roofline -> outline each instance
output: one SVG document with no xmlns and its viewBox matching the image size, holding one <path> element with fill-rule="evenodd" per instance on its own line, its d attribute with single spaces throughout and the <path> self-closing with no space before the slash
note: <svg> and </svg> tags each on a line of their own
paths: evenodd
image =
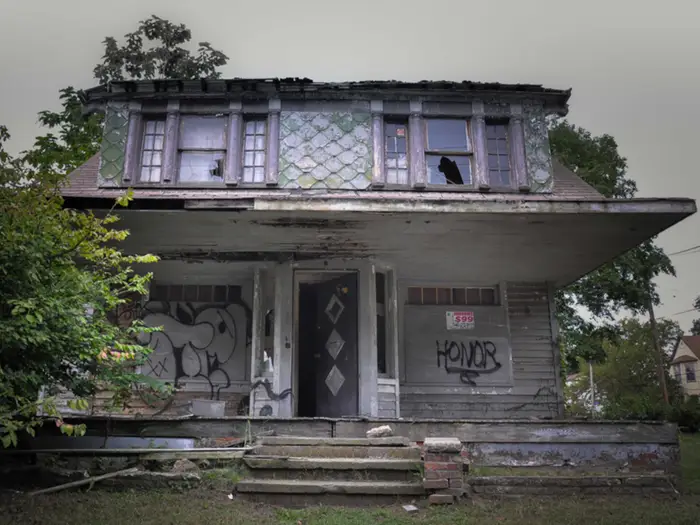
<svg viewBox="0 0 700 525">
<path fill-rule="evenodd" d="M 83 104 L 93 107 L 108 100 L 172 99 L 176 98 L 261 99 L 271 98 L 292 99 L 346 99 L 360 96 L 373 99 L 402 99 L 421 98 L 438 101 L 462 101 L 466 98 L 482 98 L 493 97 L 542 100 L 551 111 L 563 115 L 567 113 L 571 89 L 555 89 L 533 84 L 509 84 L 463 81 L 392 81 L 315 82 L 308 78 L 212 79 L 203 78 L 194 80 L 170 79 L 127 81 L 115 81 L 84 90 L 79 93 Z"/>
<path fill-rule="evenodd" d="M 194 195 L 172 198 L 140 198 L 136 195 L 129 208 L 144 210 L 174 209 L 193 210 L 283 211 L 385 213 L 469 213 L 530 214 L 673 214 L 683 218 L 695 213 L 697 209 L 695 201 L 687 198 L 575 200 L 571 199 L 485 198 L 464 200 L 435 198 L 422 194 L 421 198 L 381 199 L 375 197 L 347 198 L 326 194 L 317 196 L 306 194 L 265 195 L 261 192 L 240 192 L 240 198 L 198 198 Z M 108 194 L 89 196 L 64 196 L 64 202 L 67 207 L 86 209 L 108 209 L 112 207 L 114 199 L 122 193 L 118 191 Z"/>
</svg>

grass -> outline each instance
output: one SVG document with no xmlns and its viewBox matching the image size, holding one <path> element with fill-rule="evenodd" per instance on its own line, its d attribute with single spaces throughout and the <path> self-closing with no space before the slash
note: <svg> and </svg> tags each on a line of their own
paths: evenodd
<svg viewBox="0 0 700 525">
<path fill-rule="evenodd" d="M 682 437 L 682 463 L 685 494 L 677 500 L 652 498 L 647 496 L 579 499 L 571 497 L 546 499 L 526 498 L 504 501 L 475 501 L 470 504 L 444 508 L 421 508 L 416 514 L 408 514 L 398 505 L 382 508 L 357 509 L 347 508 L 314 507 L 298 510 L 279 509 L 228 499 L 228 490 L 212 486 L 205 490 L 201 488 L 189 491 L 142 491 L 114 492 L 95 490 L 90 492 L 68 491 L 30 499 L 25 495 L 5 496 L 0 501 L 0 524 L 34 524 L 73 523 L 89 525 L 119 525 L 132 522 L 147 525 L 253 524 L 328 525 L 414 524 L 441 525 L 476 524 L 517 525 L 554 523 L 558 525 L 640 525 L 666 523 L 694 525 L 700 523 L 700 435 Z M 227 480 L 235 473 L 223 471 L 216 476 Z"/>
</svg>

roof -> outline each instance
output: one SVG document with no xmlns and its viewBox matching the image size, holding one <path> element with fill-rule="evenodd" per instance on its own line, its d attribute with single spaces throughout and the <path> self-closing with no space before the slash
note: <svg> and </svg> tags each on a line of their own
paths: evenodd
<svg viewBox="0 0 700 525">
<path fill-rule="evenodd" d="M 700 335 L 695 335 L 693 336 L 683 336 L 679 338 L 678 343 L 674 349 L 673 355 L 671 356 L 672 364 L 691 361 L 700 360 Z M 680 357 L 676 359 L 675 357 L 676 353 L 681 341 L 685 343 L 690 350 L 697 358 L 693 360 L 691 356 L 686 360 L 681 361 L 685 356 Z"/>
<path fill-rule="evenodd" d="M 554 89 L 535 84 L 505 84 L 492 82 L 454 81 L 418 81 L 414 82 L 396 81 L 314 82 L 311 78 L 291 78 L 227 79 L 206 79 L 186 80 L 170 79 L 127 81 L 117 81 L 87 89 L 81 92 L 82 101 L 88 105 L 111 99 L 169 98 L 192 97 L 262 99 L 273 97 L 288 99 L 342 99 L 356 97 L 370 97 L 376 99 L 414 97 L 425 97 L 446 100 L 462 100 L 466 97 L 485 98 L 496 95 L 500 98 L 533 99 L 543 100 L 546 107 L 563 115 L 567 112 L 567 105 L 572 89 Z"/>
<path fill-rule="evenodd" d="M 528 198 L 554 200 L 586 200 L 599 201 L 604 199 L 603 195 L 558 161 L 556 159 L 553 163 L 554 185 L 552 194 L 535 194 L 527 195 Z M 100 153 L 94 155 L 80 167 L 70 174 L 69 183 L 64 189 L 62 193 L 65 197 L 113 197 L 122 193 L 122 189 L 114 188 L 98 188 L 98 175 L 100 163 Z M 182 188 L 144 188 L 135 190 L 135 197 L 154 199 L 209 198 L 220 198 L 224 199 L 230 196 L 242 194 L 240 189 L 210 189 Z M 284 190 L 266 189 L 261 191 L 267 194 Z M 473 196 L 475 200 L 479 198 L 477 193 L 465 193 L 460 195 Z M 434 198 L 438 198 L 441 194 L 437 192 L 428 192 Z M 368 194 L 369 190 L 362 190 L 357 193 Z M 295 190 L 301 192 L 309 192 L 312 190 Z M 450 196 L 454 197 L 455 193 L 451 191 Z M 389 192 L 377 192 L 385 195 Z M 512 199 L 514 195 L 506 194 Z M 519 197 L 525 197 L 522 193 Z"/>
<path fill-rule="evenodd" d="M 680 356 L 672 361 L 671 364 L 679 364 L 689 362 L 694 362 L 698 361 L 698 358 L 686 355 L 682 355 L 684 356 Z"/>
</svg>

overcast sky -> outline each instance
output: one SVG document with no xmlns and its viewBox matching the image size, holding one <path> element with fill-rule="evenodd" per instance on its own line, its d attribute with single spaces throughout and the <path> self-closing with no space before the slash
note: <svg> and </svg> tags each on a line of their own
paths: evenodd
<svg viewBox="0 0 700 525">
<path fill-rule="evenodd" d="M 207 40 L 231 58 L 223 72 L 225 77 L 267 77 L 306 76 L 318 81 L 382 79 L 413 80 L 463 80 L 538 83 L 555 88 L 572 88 L 570 120 L 594 133 L 609 133 L 617 139 L 621 153 L 629 159 L 629 175 L 638 182 L 640 197 L 700 197 L 700 181 L 695 156 L 700 149 L 700 4 L 691 0 L 667 0 L 659 2 L 632 0 L 503 0 L 491 2 L 464 0 L 355 0 L 347 3 L 330 0 L 201 0 L 181 2 L 170 0 L 52 0 L 0 0 L 0 123 L 8 126 L 13 136 L 12 151 L 28 147 L 37 133 L 36 115 L 41 109 L 58 108 L 58 89 L 70 85 L 83 89 L 93 85 L 92 70 L 102 54 L 101 40 L 107 35 L 119 37 L 135 29 L 138 21 L 153 14 L 190 26 L 195 41 Z M 663 304 L 656 315 L 669 316 L 688 309 L 700 291 L 700 253 L 673 257 L 679 277 L 659 279 Z M 700 216 L 696 215 L 661 235 L 658 243 L 670 253 L 700 244 Z M 694 315 L 685 314 L 672 316 L 687 330 Z"/>
</svg>

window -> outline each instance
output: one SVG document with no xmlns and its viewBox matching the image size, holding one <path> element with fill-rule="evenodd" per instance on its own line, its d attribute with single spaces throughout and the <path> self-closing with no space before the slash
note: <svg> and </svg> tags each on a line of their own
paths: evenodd
<svg viewBox="0 0 700 525">
<path fill-rule="evenodd" d="M 408 167 L 407 144 L 407 131 L 408 127 L 405 122 L 395 121 L 387 121 L 385 124 L 385 158 L 386 180 L 387 184 L 408 184 Z"/>
<path fill-rule="evenodd" d="M 161 119 L 145 120 L 143 141 L 141 155 L 141 168 L 139 181 L 146 183 L 160 182 L 163 157 L 163 150 L 165 126 L 165 120 Z"/>
<path fill-rule="evenodd" d="M 427 119 L 426 124 L 426 162 L 429 184 L 472 185 L 472 145 L 469 134 L 469 123 L 463 120 L 447 119 Z"/>
<path fill-rule="evenodd" d="M 243 174 L 242 181 L 248 183 L 263 183 L 265 179 L 265 166 L 266 126 L 266 122 L 264 118 L 247 120 L 245 123 L 243 151 Z"/>
<path fill-rule="evenodd" d="M 509 153 L 508 132 L 508 126 L 507 122 L 500 121 L 486 122 L 487 151 L 489 178 L 489 182 L 492 187 L 499 187 L 510 186 L 511 182 L 510 157 Z"/>
<path fill-rule="evenodd" d="M 223 164 L 226 151 L 226 121 L 223 117 L 203 116 L 184 116 L 181 121 L 179 144 L 179 181 L 184 183 L 201 182 L 223 182 Z"/>
<path fill-rule="evenodd" d="M 499 295 L 496 287 L 472 288 L 430 287 L 408 287 L 407 305 L 457 305 L 480 306 L 494 306 L 499 304 Z"/>
<path fill-rule="evenodd" d="M 695 363 L 691 363 L 686 365 L 685 364 L 686 380 L 688 382 L 695 382 L 696 380 L 695 367 Z"/>
<path fill-rule="evenodd" d="M 678 382 L 682 382 L 682 373 L 681 366 L 680 364 L 676 364 L 675 366 L 674 364 L 674 374 L 675 378 Z"/>
</svg>

